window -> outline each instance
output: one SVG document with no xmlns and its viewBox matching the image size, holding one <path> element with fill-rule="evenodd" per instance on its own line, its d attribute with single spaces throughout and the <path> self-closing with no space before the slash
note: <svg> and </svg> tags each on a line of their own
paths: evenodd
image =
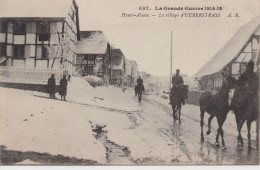
<svg viewBox="0 0 260 170">
<path fill-rule="evenodd" d="M 47 23 L 38 23 L 38 28 L 37 32 L 39 35 L 39 41 L 49 41 L 50 37 L 50 27 L 49 23 L 45 22 Z"/>
<path fill-rule="evenodd" d="M 14 53 L 14 57 L 17 58 L 24 58 L 25 54 L 25 46 L 23 45 L 14 45 L 13 47 Z"/>
<path fill-rule="evenodd" d="M 15 35 L 24 35 L 26 32 L 26 27 L 25 23 L 20 22 L 16 22 L 13 29 Z"/>
<path fill-rule="evenodd" d="M 7 27 L 7 26 L 6 22 L 1 22 L 0 25 L 0 33 L 6 33 Z"/>
<path fill-rule="evenodd" d="M 93 65 L 88 65 L 84 67 L 84 72 L 88 74 L 86 75 L 92 75 L 93 73 Z"/>
<path fill-rule="evenodd" d="M 9 22 L 7 27 L 7 31 L 9 34 L 13 34 L 13 23 Z"/>
<path fill-rule="evenodd" d="M 26 23 L 26 33 L 29 34 L 36 34 L 36 23 L 32 22 L 28 22 L 30 23 Z"/>
<path fill-rule="evenodd" d="M 95 61 L 96 57 L 94 56 L 88 56 L 84 57 L 87 59 L 87 64 L 90 65 L 95 65 Z"/>
<path fill-rule="evenodd" d="M 26 45 L 25 48 L 25 58 L 35 57 L 35 45 Z"/>
<path fill-rule="evenodd" d="M 5 56 L 6 56 L 6 45 L 4 43 L 0 43 L 0 57 Z"/>
<path fill-rule="evenodd" d="M 42 58 L 48 58 L 49 55 L 48 50 L 46 46 L 45 45 L 42 49 Z"/>
<path fill-rule="evenodd" d="M 48 50 L 46 46 L 40 46 L 42 45 L 38 46 L 37 47 L 37 51 L 36 58 L 41 59 L 47 59 L 49 55 Z"/>
</svg>

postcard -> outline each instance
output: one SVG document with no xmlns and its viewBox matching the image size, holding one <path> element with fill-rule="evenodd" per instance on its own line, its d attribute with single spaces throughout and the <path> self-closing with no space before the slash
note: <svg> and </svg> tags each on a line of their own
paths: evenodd
<svg viewBox="0 0 260 170">
<path fill-rule="evenodd" d="M 159 165 L 163 166 L 190 165 L 259 165 L 259 101 L 260 37 L 260 0 L 92 0 L 0 0 L 0 152 L 0 165 L 18 166 L 23 165 L 46 166 L 146 166 Z"/>
</svg>

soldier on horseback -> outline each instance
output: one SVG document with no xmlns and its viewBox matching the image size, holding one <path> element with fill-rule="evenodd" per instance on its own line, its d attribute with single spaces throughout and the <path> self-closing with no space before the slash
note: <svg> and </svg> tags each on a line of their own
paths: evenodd
<svg viewBox="0 0 260 170">
<path fill-rule="evenodd" d="M 251 123 L 256 120 L 257 120 L 257 116 L 259 113 L 259 98 L 258 94 L 259 88 L 259 77 L 254 71 L 254 62 L 250 61 L 247 65 L 246 71 L 240 75 L 240 76 L 236 83 L 237 87 L 234 92 L 233 98 L 231 102 L 230 108 L 235 114 L 237 126 L 238 134 L 238 145 L 243 146 L 243 139 L 241 135 L 241 130 L 245 121 L 247 122 L 248 138 L 248 148 L 251 148 L 251 135 L 250 131 L 251 127 Z"/>
<path fill-rule="evenodd" d="M 137 85 L 135 87 L 135 95 L 138 95 L 138 99 L 140 103 L 142 97 L 142 93 L 145 92 L 144 85 L 143 86 L 143 81 L 139 75 L 139 78 L 137 80 Z"/>
<path fill-rule="evenodd" d="M 172 103 L 172 95 L 175 95 L 173 94 L 177 92 L 177 90 L 178 90 L 182 87 L 184 83 L 183 79 L 180 75 L 180 70 L 178 69 L 177 68 L 176 73 L 172 78 L 172 87 L 170 93 L 170 103 Z M 181 97 L 182 104 L 185 105 L 185 99 L 183 95 Z"/>
<path fill-rule="evenodd" d="M 246 91 L 250 93 L 255 93 L 257 91 L 258 87 L 258 80 L 257 75 L 254 71 L 254 63 L 253 61 L 249 61 L 247 65 L 246 71 L 240 75 L 239 79 L 237 80 L 237 84 L 238 88 L 242 90 L 242 91 Z M 237 94 L 235 95 L 234 93 L 234 100 L 232 100 L 230 107 L 230 109 L 234 111 L 241 103 L 240 104 L 237 100 Z"/>
</svg>

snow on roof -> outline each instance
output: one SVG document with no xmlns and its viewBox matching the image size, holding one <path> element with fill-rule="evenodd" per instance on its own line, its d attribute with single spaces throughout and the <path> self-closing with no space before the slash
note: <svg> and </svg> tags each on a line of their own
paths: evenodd
<svg viewBox="0 0 260 170">
<path fill-rule="evenodd" d="M 80 42 L 79 40 L 77 46 L 78 50 L 78 54 L 104 54 L 107 52 L 107 48 L 108 42 L 105 37 L 102 31 L 80 31 L 81 35 Z"/>
<path fill-rule="evenodd" d="M 205 64 L 193 77 L 201 77 L 203 76 L 212 74 L 220 71 L 227 65 L 238 55 L 240 51 L 248 41 L 255 32 L 260 29 L 260 16 L 257 17 L 240 28 L 229 41 L 225 44 L 223 48 Z"/>
<path fill-rule="evenodd" d="M 130 60 L 130 62 L 132 66 L 132 68 L 138 69 L 137 68 L 137 62 L 134 60 Z"/>
<path fill-rule="evenodd" d="M 130 60 L 129 60 L 125 58 L 125 65 L 130 66 L 131 68 L 131 64 Z"/>
<path fill-rule="evenodd" d="M 114 54 L 111 59 L 111 68 L 114 70 L 119 69 L 117 70 L 122 70 L 124 65 L 122 64 L 124 64 L 124 60 L 125 56 L 124 55 L 120 49 L 114 49 L 113 52 Z"/>
<path fill-rule="evenodd" d="M 37 17 L 50 18 L 66 18 L 69 12 L 69 10 L 73 3 L 73 0 L 0 0 L 0 5 L 1 3 L 0 10 L 0 18 L 33 18 Z"/>
</svg>

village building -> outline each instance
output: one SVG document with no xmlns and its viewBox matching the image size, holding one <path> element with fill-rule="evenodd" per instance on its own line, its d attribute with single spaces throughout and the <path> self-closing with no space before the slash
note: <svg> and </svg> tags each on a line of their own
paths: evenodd
<svg viewBox="0 0 260 170">
<path fill-rule="evenodd" d="M 125 69 L 124 84 L 125 86 L 129 86 L 130 88 L 132 81 L 131 72 L 132 66 L 130 60 L 126 59 L 125 60 Z"/>
<path fill-rule="evenodd" d="M 3 1 L 0 7 L 0 53 L 1 61 L 0 72 L 1 76 L 0 81 L 8 83 L 42 84 L 45 84 L 52 73 L 55 74 L 56 79 L 60 79 L 63 74 L 71 74 L 75 72 L 74 66 L 76 61 L 76 44 L 80 37 L 79 34 L 79 22 L 78 7 L 75 0 L 47 0 L 41 1 L 29 0 L 15 1 L 13 0 Z"/>
<path fill-rule="evenodd" d="M 147 74 L 146 72 L 142 71 L 138 71 L 138 76 L 139 76 L 143 79 L 145 79 Z"/>
<path fill-rule="evenodd" d="M 112 73 L 111 71 L 112 84 L 122 85 L 125 75 L 125 57 L 121 50 L 119 49 L 114 49 L 112 50 L 111 61 L 111 67 Z"/>
<path fill-rule="evenodd" d="M 159 92 L 160 88 L 160 84 L 157 77 L 153 76 L 146 76 L 145 80 L 144 81 L 145 93 L 151 95 L 158 95 L 160 91 Z"/>
<path fill-rule="evenodd" d="M 203 91 L 208 90 L 213 91 L 217 91 L 221 87 L 222 83 L 222 72 L 227 73 L 225 74 L 231 75 L 237 79 L 241 73 L 245 72 L 247 63 L 251 60 L 255 63 L 255 71 L 259 69 L 260 47 L 260 15 L 254 19 L 240 28 L 235 34 L 224 46 L 215 56 L 211 59 L 194 75 L 195 79 L 199 82 L 199 90 Z"/>
<path fill-rule="evenodd" d="M 131 66 L 132 66 L 131 69 L 132 85 L 130 86 L 135 86 L 138 76 L 138 65 L 136 61 L 134 60 L 130 60 Z"/>
<path fill-rule="evenodd" d="M 76 70 L 80 75 L 84 75 L 95 76 L 100 77 L 104 79 L 104 81 L 109 81 L 110 77 L 110 45 L 103 33 L 102 31 L 82 31 L 80 32 L 81 36 L 80 41 L 78 41 L 77 47 L 78 49 L 77 53 Z"/>
</svg>

